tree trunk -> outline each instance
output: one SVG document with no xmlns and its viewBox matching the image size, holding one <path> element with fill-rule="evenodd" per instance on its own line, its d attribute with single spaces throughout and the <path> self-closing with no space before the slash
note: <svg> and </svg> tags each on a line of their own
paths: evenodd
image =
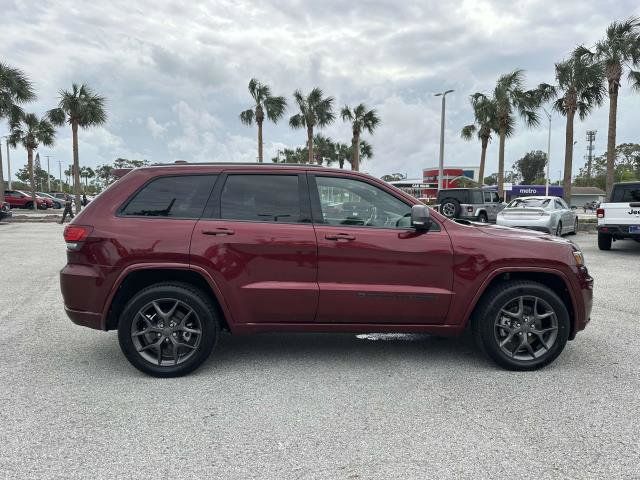
<svg viewBox="0 0 640 480">
<path fill-rule="evenodd" d="M 499 134 L 499 148 L 498 171 L 497 183 L 498 185 L 498 195 L 504 199 L 504 164 L 505 144 L 506 134 L 505 130 L 501 128 Z"/>
<path fill-rule="evenodd" d="M 80 169 L 79 165 L 78 142 L 78 125 L 75 121 L 72 124 L 73 158 L 73 174 L 74 188 L 75 200 L 76 214 L 81 211 L 81 198 Z"/>
<path fill-rule="evenodd" d="M 563 187 L 563 195 L 565 200 L 570 207 L 571 204 L 572 171 L 573 146 L 574 130 L 574 122 L 575 110 L 569 109 L 566 115 L 565 157 Z"/>
<path fill-rule="evenodd" d="M 607 139 L 607 158 L 606 181 L 606 191 L 607 199 L 610 199 L 612 188 L 615 178 L 615 159 L 616 137 L 617 106 L 618 92 L 617 87 L 613 89 L 610 89 L 609 96 L 610 100 L 609 111 L 608 138 Z"/>
<path fill-rule="evenodd" d="M 352 139 L 352 171 L 359 171 L 359 161 L 360 157 L 359 142 L 359 135 L 355 134 Z"/>
<path fill-rule="evenodd" d="M 307 127 L 307 131 L 308 139 L 307 143 L 308 153 L 308 161 L 309 165 L 314 163 L 313 148 L 313 127 Z"/>
<path fill-rule="evenodd" d="M 258 162 L 261 163 L 263 162 L 263 148 L 262 129 L 262 125 L 263 121 L 261 120 L 257 120 L 258 126 Z"/>
<path fill-rule="evenodd" d="M 34 211 L 38 212 L 37 211 L 36 189 L 35 184 L 34 174 L 33 155 L 33 151 L 31 148 L 27 148 L 28 158 L 28 165 L 30 185 L 32 200 Z"/>
<path fill-rule="evenodd" d="M 488 139 L 483 138 L 481 141 L 481 155 L 479 171 L 479 181 L 480 185 L 484 185 L 484 175 L 485 169 L 486 153 L 488 145 Z"/>
</svg>

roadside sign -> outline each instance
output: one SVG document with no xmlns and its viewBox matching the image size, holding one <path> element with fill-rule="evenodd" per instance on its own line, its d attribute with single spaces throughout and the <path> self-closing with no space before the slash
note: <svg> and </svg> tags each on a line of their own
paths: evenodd
<svg viewBox="0 0 640 480">
<path fill-rule="evenodd" d="M 507 191 L 512 191 L 513 185 L 513 183 L 504 183 L 503 186 L 504 190 Z"/>
</svg>

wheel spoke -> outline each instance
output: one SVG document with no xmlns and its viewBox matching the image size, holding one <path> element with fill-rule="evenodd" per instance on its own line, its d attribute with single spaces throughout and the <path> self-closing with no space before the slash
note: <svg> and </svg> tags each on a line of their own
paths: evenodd
<svg viewBox="0 0 640 480">
<path fill-rule="evenodd" d="M 182 332 L 194 334 L 201 334 L 201 330 L 187 327 L 183 327 L 179 329 L 182 331 Z"/>
<path fill-rule="evenodd" d="M 197 347 L 186 343 L 180 342 L 176 340 L 172 337 L 170 337 L 173 344 L 177 347 L 183 347 L 188 348 L 192 350 L 195 350 L 196 348 Z"/>
<path fill-rule="evenodd" d="M 544 349 L 548 351 L 549 349 L 549 347 L 545 341 L 542 334 L 540 332 L 532 330 L 531 332 L 535 335 L 536 335 L 540 342 Z"/>
<path fill-rule="evenodd" d="M 501 348 L 503 347 L 513 339 L 514 333 L 515 332 L 509 332 L 508 336 L 503 340 L 501 341 L 499 345 Z"/>
<path fill-rule="evenodd" d="M 162 311 L 160 307 L 156 301 L 153 301 L 152 304 L 157 314 L 163 319 L 167 318 L 166 317 L 165 313 Z"/>
<path fill-rule="evenodd" d="M 139 352 L 142 352 L 152 348 L 156 348 L 160 345 L 162 340 L 161 339 L 155 342 L 151 343 L 150 343 L 136 350 Z"/>
<path fill-rule="evenodd" d="M 173 316 L 179 304 L 179 302 L 177 299 L 174 305 L 173 305 L 169 311 L 169 312 L 166 313 L 166 318 L 169 319 Z"/>
<path fill-rule="evenodd" d="M 536 312 L 535 319 L 536 320 L 540 320 L 545 319 L 550 317 L 555 314 L 554 313 L 552 310 L 551 312 L 547 312 L 543 314 L 537 314 Z"/>
<path fill-rule="evenodd" d="M 527 336 L 525 335 L 523 338 L 524 345 L 529 353 L 532 357 L 532 358 L 536 358 L 535 355 L 535 353 L 531 345 L 528 340 Z"/>
<path fill-rule="evenodd" d="M 158 358 L 157 362 L 159 366 L 161 365 L 162 361 L 162 353 L 163 340 L 160 340 L 158 343 Z"/>
<path fill-rule="evenodd" d="M 192 308 L 191 310 L 189 310 L 181 320 L 179 324 L 179 328 L 182 328 L 184 325 L 186 321 L 191 315 L 193 312 Z"/>
<path fill-rule="evenodd" d="M 179 355 L 178 350 L 178 345 L 175 343 L 177 342 L 172 342 L 174 358 L 174 365 L 177 365 Z"/>
<path fill-rule="evenodd" d="M 540 330 L 534 329 L 530 329 L 531 333 L 538 334 L 543 334 L 557 330 L 558 328 L 557 326 L 554 326 Z"/>
</svg>

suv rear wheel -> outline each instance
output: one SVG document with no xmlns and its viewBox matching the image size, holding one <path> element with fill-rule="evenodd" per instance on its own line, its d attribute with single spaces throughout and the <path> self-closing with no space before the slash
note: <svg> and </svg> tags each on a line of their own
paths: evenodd
<svg viewBox="0 0 640 480">
<path fill-rule="evenodd" d="M 440 212 L 448 218 L 454 218 L 459 216 L 461 208 L 460 203 L 458 200 L 451 198 L 446 198 L 442 203 L 440 207 Z"/>
<path fill-rule="evenodd" d="M 187 284 L 179 283 L 159 283 L 151 286 L 137 293 L 126 305 L 119 319 L 118 332 L 120 346 L 124 354 L 133 366 L 145 373 L 158 377 L 174 377 L 184 375 L 192 371 L 208 358 L 216 343 L 219 335 L 219 319 L 215 308 L 207 297 L 200 291 Z"/>
<path fill-rule="evenodd" d="M 485 212 L 481 212 L 478 217 L 478 221 L 481 223 L 488 223 L 488 218 L 486 213 Z"/>
<path fill-rule="evenodd" d="M 600 250 L 609 250 L 611 249 L 612 241 L 612 237 L 610 234 L 602 233 L 598 232 L 598 246 Z"/>
<path fill-rule="evenodd" d="M 512 370 L 534 370 L 548 365 L 562 352 L 568 339 L 570 326 L 568 312 L 562 300 L 551 290 L 542 284 L 526 281 L 517 281 L 503 284 L 488 292 L 474 315 L 473 324 L 474 334 L 479 347 L 493 360 L 502 367 Z"/>
</svg>

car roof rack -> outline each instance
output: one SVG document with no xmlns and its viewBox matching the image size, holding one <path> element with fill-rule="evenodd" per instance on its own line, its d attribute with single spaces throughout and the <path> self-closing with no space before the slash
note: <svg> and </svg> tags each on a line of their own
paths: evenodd
<svg viewBox="0 0 640 480">
<path fill-rule="evenodd" d="M 171 163 L 156 163 L 142 166 L 141 168 L 162 166 L 166 167 L 179 165 L 200 166 L 198 165 L 208 166 L 212 165 L 223 166 L 247 166 L 276 167 L 293 167 L 316 168 L 334 168 L 329 166 L 313 164 L 291 163 L 281 163 L 239 162 L 190 162 L 183 160 L 177 160 Z"/>
</svg>

